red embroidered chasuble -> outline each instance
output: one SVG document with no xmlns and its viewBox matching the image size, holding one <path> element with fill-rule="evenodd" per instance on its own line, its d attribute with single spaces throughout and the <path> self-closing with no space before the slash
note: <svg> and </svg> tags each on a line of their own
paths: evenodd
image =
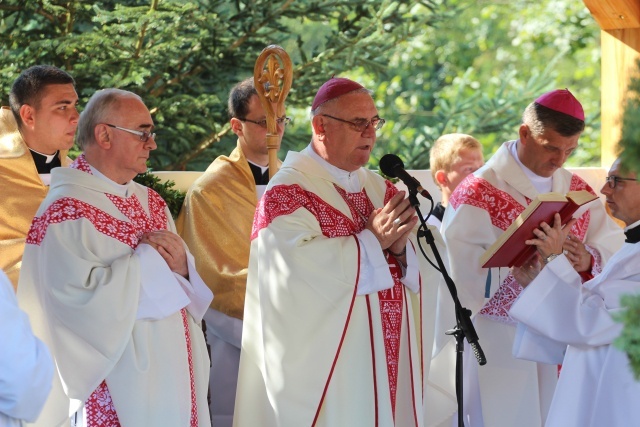
<svg viewBox="0 0 640 427">
<path fill-rule="evenodd" d="M 498 189 L 484 179 L 470 175 L 460 185 L 460 189 L 453 194 L 450 200 L 451 205 L 456 209 L 463 204 L 471 205 L 484 210 L 488 213 L 494 226 L 505 231 L 517 217 L 527 207 L 520 204 L 513 196 L 506 192 Z M 508 274 L 492 297 L 479 312 L 479 315 L 504 323 L 516 325 L 516 323 L 508 313 L 512 305 L 519 295 L 523 288 L 518 284 L 512 274 Z M 584 240 L 590 220 L 590 213 L 588 210 L 576 221 L 571 230 L 580 240 Z M 587 190 L 593 194 L 595 194 L 585 181 L 573 174 L 570 186 L 570 191 L 581 190 Z M 600 266 L 599 254 L 592 252 L 596 266 Z M 525 198 L 527 205 L 532 201 Z"/>
<path fill-rule="evenodd" d="M 166 229 L 167 219 L 165 211 L 165 202 L 155 191 L 148 189 L 149 216 L 145 211 L 135 194 L 128 198 L 124 198 L 111 194 L 104 194 L 129 221 L 119 220 L 107 213 L 85 202 L 69 197 L 60 199 L 55 202 L 39 217 L 35 218 L 27 236 L 27 243 L 39 245 L 45 236 L 48 225 L 81 218 L 89 220 L 97 231 L 128 245 L 132 248 L 136 248 L 143 234 L 148 232 Z M 120 423 L 106 381 L 102 382 L 85 402 L 86 422 L 88 427 L 119 427 Z M 182 308 L 181 312 L 185 334 L 185 343 L 187 347 L 191 394 L 191 414 L 190 427 L 198 427 L 198 422 L 191 340 L 186 311 Z M 70 167 L 92 174 L 83 154 L 72 163 Z"/>
<path fill-rule="evenodd" d="M 336 190 L 346 202 L 351 212 L 351 218 L 347 217 L 338 210 L 311 192 L 304 190 L 297 185 L 278 185 L 269 190 L 261 200 L 256 215 L 252 232 L 252 239 L 256 237 L 259 231 L 267 226 L 278 216 L 291 214 L 299 208 L 305 208 L 316 217 L 323 233 L 327 237 L 336 237 L 354 235 L 359 233 L 365 229 L 369 217 L 374 208 L 372 203 L 364 190 L 358 193 L 348 193 L 339 187 L 334 185 Z M 404 289 L 400 280 L 402 276 L 401 267 L 395 258 L 386 254 L 391 274 L 395 285 L 390 289 L 378 292 L 379 307 L 382 323 L 382 333 L 383 334 L 392 410 L 395 417 L 395 404 L 398 376 L 398 366 L 403 314 L 403 295 Z M 388 202 L 398 191 L 388 180 L 384 203 Z"/>
</svg>

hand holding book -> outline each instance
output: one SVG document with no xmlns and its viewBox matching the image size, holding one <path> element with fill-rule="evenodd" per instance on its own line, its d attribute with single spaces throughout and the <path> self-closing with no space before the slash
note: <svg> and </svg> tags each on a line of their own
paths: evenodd
<svg viewBox="0 0 640 427">
<path fill-rule="evenodd" d="M 563 253 L 563 247 L 570 233 L 571 226 L 577 219 L 572 219 L 563 226 L 560 213 L 555 213 L 554 218 L 553 227 L 549 226 L 546 222 L 541 222 L 540 227 L 533 230 L 534 238 L 525 241 L 526 245 L 537 248 L 537 252 L 540 256 L 534 256 L 525 261 L 521 267 L 516 267 L 512 268 L 512 274 L 521 286 L 526 287 L 537 275 L 546 263 L 545 261 L 555 258 Z M 539 262 L 542 258 L 543 263 Z"/>
<path fill-rule="evenodd" d="M 580 207 L 597 199 L 597 196 L 585 190 L 568 192 L 566 196 L 558 193 L 547 193 L 538 195 L 494 243 L 485 251 L 480 260 L 482 267 L 486 268 L 495 267 L 506 267 L 521 266 L 535 254 L 535 246 L 525 244 L 525 241 L 536 237 L 534 230 L 538 228 L 543 221 L 549 224 L 553 223 L 555 212 L 560 214 L 562 224 L 566 224 Z"/>
<path fill-rule="evenodd" d="M 542 259 L 546 259 L 555 254 L 562 254 L 564 244 L 570 232 L 570 228 L 576 220 L 575 218 L 571 219 L 567 224 L 563 226 L 560 214 L 555 212 L 553 226 L 548 225 L 546 222 L 542 222 L 539 228 L 534 229 L 533 232 L 536 238 L 527 240 L 524 242 L 530 246 L 535 246 Z"/>
</svg>

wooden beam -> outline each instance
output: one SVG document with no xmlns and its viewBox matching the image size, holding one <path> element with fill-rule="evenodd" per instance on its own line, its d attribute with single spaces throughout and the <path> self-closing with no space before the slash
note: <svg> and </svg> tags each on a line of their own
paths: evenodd
<svg viewBox="0 0 640 427">
<path fill-rule="evenodd" d="M 621 135 L 621 121 L 628 95 L 628 86 L 632 76 L 637 76 L 638 70 L 636 62 L 640 56 L 640 29 L 627 29 L 623 30 L 601 31 L 601 38 L 601 165 L 606 168 L 610 166 L 617 154 L 617 145 Z"/>
<path fill-rule="evenodd" d="M 594 18 L 603 30 L 613 30 L 635 28 L 640 28 L 640 1 L 636 0 L 583 0 L 585 5 L 590 11 Z"/>
</svg>

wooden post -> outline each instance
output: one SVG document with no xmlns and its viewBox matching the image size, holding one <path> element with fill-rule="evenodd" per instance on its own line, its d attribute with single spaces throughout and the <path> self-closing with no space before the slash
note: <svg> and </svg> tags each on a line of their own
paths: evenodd
<svg viewBox="0 0 640 427">
<path fill-rule="evenodd" d="M 628 95 L 628 87 L 630 78 L 636 74 L 638 69 L 636 61 L 640 58 L 640 2 L 636 0 L 583 0 L 601 29 L 601 166 L 609 168 L 617 154 L 617 145 L 621 135 L 622 117 Z"/>
<path fill-rule="evenodd" d="M 606 168 L 610 167 L 617 156 L 617 147 L 622 131 L 622 119 L 628 95 L 628 87 L 631 77 L 637 74 L 637 60 L 640 56 L 640 29 L 626 29 L 622 30 L 610 30 L 601 32 L 601 46 L 602 50 L 601 61 L 601 165 Z"/>
</svg>

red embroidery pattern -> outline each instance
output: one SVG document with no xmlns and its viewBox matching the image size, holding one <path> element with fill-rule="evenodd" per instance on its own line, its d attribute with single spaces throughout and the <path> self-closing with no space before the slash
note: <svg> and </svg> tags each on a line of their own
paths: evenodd
<svg viewBox="0 0 640 427">
<path fill-rule="evenodd" d="M 593 248 L 588 245 L 585 245 L 585 249 L 591 254 L 593 258 L 593 262 L 592 266 L 591 275 L 595 277 L 595 276 L 599 275 L 602 271 L 602 260 L 601 255 L 598 250 L 597 250 Z"/>
<path fill-rule="evenodd" d="M 142 234 L 153 231 L 166 229 L 167 219 L 164 200 L 154 190 L 148 189 L 148 199 L 150 216 L 147 215 L 139 200 L 135 194 L 128 198 L 121 197 L 111 194 L 105 194 L 122 214 L 126 216 L 132 223 L 137 233 L 137 238 L 140 239 Z"/>
<path fill-rule="evenodd" d="M 165 209 L 166 203 L 162 197 L 154 190 L 148 188 L 147 192 L 150 216 L 150 218 L 143 214 L 144 210 L 136 195 L 128 199 L 109 194 L 105 194 L 124 215 L 131 220 L 138 230 L 143 230 L 152 231 L 166 229 L 167 219 Z M 92 175 L 90 166 L 86 160 L 85 155 L 81 154 L 70 166 L 70 168 L 81 170 Z"/>
<path fill-rule="evenodd" d="M 89 397 L 85 403 L 87 427 L 120 427 L 120 423 L 108 388 L 105 381 L 102 382 Z"/>
<path fill-rule="evenodd" d="M 197 404 L 193 365 L 192 349 L 190 333 L 188 322 L 186 309 L 182 308 L 181 312 L 185 334 L 188 358 L 188 363 L 190 380 L 191 394 L 191 412 L 190 427 L 198 427 L 198 421 Z"/>
<path fill-rule="evenodd" d="M 386 179 L 385 182 L 386 188 L 384 201 L 385 205 L 392 197 L 396 195 L 399 191 L 395 185 Z"/>
<path fill-rule="evenodd" d="M 166 204 L 159 194 L 151 189 L 147 189 L 150 217 L 144 211 L 136 195 L 134 195 L 127 199 L 110 194 L 105 194 L 119 210 L 129 221 L 120 220 L 101 210 L 92 205 L 74 198 L 67 197 L 59 199 L 52 203 L 41 216 L 34 219 L 27 236 L 26 244 L 40 245 L 46 234 L 49 225 L 83 218 L 89 220 L 97 231 L 128 245 L 133 248 L 137 247 L 140 237 L 147 232 L 166 229 L 167 219 L 165 208 Z M 70 167 L 91 174 L 91 170 L 83 154 L 72 163 Z"/>
<path fill-rule="evenodd" d="M 357 230 L 362 231 L 366 226 L 369 216 L 374 208 L 364 189 L 362 192 L 354 193 L 348 193 L 343 189 L 334 184 L 335 188 L 341 196 L 347 203 L 351 212 L 352 218 L 355 223 Z"/>
<path fill-rule="evenodd" d="M 582 241 L 584 240 L 587 233 L 590 220 L 590 211 L 586 211 L 574 224 L 571 229 L 571 233 L 578 237 Z"/>
<path fill-rule="evenodd" d="M 40 245 L 45 236 L 47 229 L 49 225 L 83 218 L 89 220 L 97 231 L 115 239 L 134 248 L 137 246 L 139 240 L 138 233 L 134 226 L 129 222 L 116 219 L 105 212 L 93 206 L 74 198 L 61 198 L 51 204 L 41 216 L 35 218 L 27 235 L 26 243 L 31 244 Z"/>
<path fill-rule="evenodd" d="M 378 292 L 379 307 L 380 311 L 382 335 L 384 340 L 385 354 L 389 384 L 390 400 L 393 415 L 395 419 L 395 408 L 398 378 L 398 368 L 403 310 L 403 286 L 401 282 L 401 269 L 396 258 L 387 255 L 390 271 L 395 285 L 391 289 Z M 335 185 L 338 192 L 348 205 L 355 222 L 358 232 L 362 231 L 366 226 L 367 220 L 374 208 L 365 191 L 357 193 L 348 193 Z M 386 181 L 387 185 L 384 201 L 385 205 L 398 191 L 390 182 Z"/>
<path fill-rule="evenodd" d="M 91 169 L 86 159 L 84 154 L 81 154 L 76 160 L 69 165 L 69 167 L 73 169 L 77 169 L 83 171 L 92 175 Z"/>
<path fill-rule="evenodd" d="M 300 208 L 305 208 L 317 218 L 323 233 L 327 237 L 334 237 L 352 235 L 362 231 L 363 227 L 359 229 L 355 223 L 341 212 L 311 192 L 303 189 L 297 184 L 291 185 L 281 185 L 275 186 L 265 193 L 260 200 L 255 214 L 251 237 L 252 241 L 258 235 L 259 231 L 266 227 L 276 218 L 283 215 L 288 215 Z M 386 181 L 385 203 L 399 191 L 390 181 Z M 360 197 L 353 195 L 358 193 L 351 193 L 351 197 Z M 350 207 L 353 216 L 353 209 Z"/>
<path fill-rule="evenodd" d="M 335 237 L 353 235 L 359 231 L 353 221 L 313 193 L 302 189 L 298 184 L 292 185 L 281 185 L 275 186 L 264 194 L 258 205 L 254 220 L 251 238 L 253 240 L 258 234 L 260 230 L 266 227 L 276 218 L 283 215 L 288 215 L 300 208 L 305 208 L 317 218 L 323 234 L 327 237 Z"/>
<path fill-rule="evenodd" d="M 457 188 L 448 202 L 456 209 L 463 204 L 471 205 L 486 211 L 490 214 L 491 221 L 494 226 L 504 230 L 510 225 L 525 208 L 509 194 L 496 188 L 487 181 L 472 175 L 468 175 Z"/>
<path fill-rule="evenodd" d="M 509 274 L 492 297 L 483 307 L 478 314 L 492 320 L 509 324 L 514 324 L 516 323 L 511 317 L 508 312 L 514 302 L 523 289 L 520 284 L 519 285 L 511 273 Z"/>
<path fill-rule="evenodd" d="M 466 204 L 480 208 L 488 212 L 491 218 L 492 224 L 504 231 L 526 207 L 521 205 L 509 194 L 496 188 L 484 179 L 469 175 L 458 187 L 450 199 L 450 203 L 456 208 L 462 204 Z M 480 311 L 479 315 L 504 323 L 511 324 L 517 323 L 511 318 L 508 312 L 513 303 L 523 289 L 509 273 L 491 298 Z M 570 231 L 584 241 L 590 220 L 590 212 L 586 211 L 576 222 Z M 585 190 L 595 194 L 589 185 L 584 180 L 573 174 L 570 185 L 570 191 Z M 531 200 L 526 198 L 527 205 Z"/>
<path fill-rule="evenodd" d="M 392 412 L 395 420 L 395 407 L 397 390 L 398 374 L 398 367 L 400 347 L 400 342 L 403 314 L 403 286 L 401 282 L 401 269 L 397 260 L 393 256 L 388 256 L 389 268 L 394 281 L 394 286 L 390 289 L 378 292 L 382 325 L 382 332 L 384 337 L 387 366 Z"/>
<path fill-rule="evenodd" d="M 163 206 L 155 206 L 156 210 L 151 212 L 151 218 L 146 217 L 144 211 L 129 222 L 115 218 L 104 211 L 77 199 L 68 197 L 59 199 L 50 205 L 42 215 L 34 219 L 27 236 L 26 243 L 40 245 L 44 238 L 49 225 L 83 218 L 89 220 L 97 231 L 115 239 L 133 248 L 137 247 L 140 238 L 145 232 L 166 229 L 167 218 Z M 135 199 L 132 203 L 140 203 L 134 195 L 131 199 Z M 149 191 L 150 200 L 155 192 Z M 120 199 L 115 196 L 107 195 L 107 197 Z"/>
<path fill-rule="evenodd" d="M 577 175 L 573 174 L 572 177 L 570 185 L 570 191 L 586 190 L 590 192 L 591 194 L 596 195 L 596 194 L 592 188 L 588 185 L 586 181 L 585 181 Z"/>
</svg>

